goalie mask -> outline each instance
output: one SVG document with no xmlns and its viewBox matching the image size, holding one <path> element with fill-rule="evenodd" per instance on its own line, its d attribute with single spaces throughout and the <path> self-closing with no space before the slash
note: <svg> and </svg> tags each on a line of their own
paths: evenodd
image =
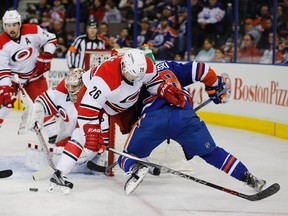
<svg viewBox="0 0 288 216">
<path fill-rule="evenodd" d="M 144 76 L 147 70 L 147 64 L 144 52 L 138 49 L 128 49 L 124 54 L 121 61 L 121 72 L 124 77 L 131 82 L 135 80 L 137 81 L 141 80 Z"/>
<path fill-rule="evenodd" d="M 82 79 L 83 69 L 79 68 L 73 68 L 75 69 L 70 69 L 68 73 L 65 74 L 65 86 L 69 94 L 70 99 L 73 103 L 77 102 L 77 96 L 80 90 L 83 86 L 84 85 Z"/>
<path fill-rule="evenodd" d="M 18 10 L 9 10 L 7 11 L 6 11 L 2 19 L 3 21 L 3 28 L 6 32 L 6 24 L 20 23 L 19 24 L 21 28 L 21 15 L 16 11 Z"/>
</svg>

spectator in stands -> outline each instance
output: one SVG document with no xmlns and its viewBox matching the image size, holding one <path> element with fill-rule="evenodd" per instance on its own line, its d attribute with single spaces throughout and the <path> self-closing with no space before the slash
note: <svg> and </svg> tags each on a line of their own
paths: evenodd
<svg viewBox="0 0 288 216">
<path fill-rule="evenodd" d="M 38 4 L 35 4 L 36 9 L 37 13 L 38 15 L 39 13 L 39 17 L 42 18 L 44 13 L 48 14 L 50 12 L 51 8 L 51 7 L 47 2 L 47 0 L 38 0 Z"/>
<path fill-rule="evenodd" d="M 288 64 L 288 39 L 281 38 L 280 43 L 279 41 L 279 46 L 278 48 L 280 52 L 281 50 L 282 56 L 281 64 Z"/>
<path fill-rule="evenodd" d="M 39 24 L 42 28 L 47 30 L 48 31 L 52 30 L 52 25 L 49 18 L 49 14 L 46 12 L 45 11 L 42 15 L 40 22 L 40 24 Z"/>
<path fill-rule="evenodd" d="M 99 26 L 98 37 L 102 40 L 104 41 L 106 49 L 110 49 L 111 48 L 110 41 L 110 35 L 108 29 L 108 27 L 107 23 L 101 23 Z"/>
<path fill-rule="evenodd" d="M 259 31 L 261 32 L 265 30 L 266 28 L 266 20 L 271 17 L 272 14 L 270 13 L 269 6 L 267 5 L 261 5 L 259 15 L 257 17 L 254 21 L 254 25 L 257 26 L 258 26 Z"/>
<path fill-rule="evenodd" d="M 39 18 L 36 13 L 36 8 L 34 4 L 30 4 L 32 5 L 29 5 L 26 11 L 27 13 L 26 19 L 22 21 L 24 22 L 23 23 L 37 24 L 41 23 L 40 22 Z"/>
<path fill-rule="evenodd" d="M 195 61 L 210 61 L 214 58 L 215 54 L 215 49 L 213 47 L 214 41 L 212 39 L 208 38 L 204 39 L 203 45 L 203 49 L 201 50 L 200 51 L 196 56 Z"/>
<path fill-rule="evenodd" d="M 156 9 L 158 2 L 157 0 L 147 0 L 142 3 L 144 3 L 143 5 L 143 9 L 142 11 L 138 11 L 140 12 L 140 16 L 143 17 L 147 17 L 149 20 L 154 21 L 156 19 L 157 19 L 156 13 L 157 13 Z"/>
<path fill-rule="evenodd" d="M 66 57 L 67 63 L 69 68 L 80 68 L 85 69 L 85 54 L 86 50 L 91 49 L 89 50 L 101 49 L 105 49 L 105 42 L 98 37 L 97 33 L 97 29 L 98 25 L 95 18 L 94 17 L 90 17 L 86 28 L 86 34 L 78 36 L 69 48 Z"/>
<path fill-rule="evenodd" d="M 183 55 L 186 49 L 187 49 L 186 44 L 187 46 L 187 16 L 188 16 L 187 12 L 187 8 L 182 8 L 178 16 L 178 22 L 177 37 L 178 35 L 177 44 L 177 51 Z"/>
<path fill-rule="evenodd" d="M 259 62 L 259 63 L 263 63 L 270 64 L 274 61 L 272 61 L 273 57 L 273 32 L 270 32 L 269 35 L 267 43 L 269 44 L 269 46 L 268 48 L 264 50 L 263 54 L 260 59 Z M 275 55 L 275 63 L 281 63 L 282 57 L 282 52 L 277 49 L 276 48 Z M 278 47 L 278 38 L 276 35 L 276 47 Z"/>
<path fill-rule="evenodd" d="M 147 44 L 150 39 L 152 38 L 153 32 L 152 30 L 151 32 L 150 26 L 151 28 L 150 22 L 148 18 L 144 17 L 141 21 L 139 33 L 137 35 L 137 47 L 141 47 L 143 44 Z"/>
<path fill-rule="evenodd" d="M 125 22 L 129 24 L 127 25 L 131 25 L 133 23 L 134 19 L 134 0 L 121 0 L 119 4 L 119 9 L 122 16 L 122 22 Z M 141 10 L 141 3 L 143 7 L 143 3 L 142 1 L 138 1 L 138 10 Z"/>
<path fill-rule="evenodd" d="M 261 34 L 261 36 L 259 42 L 258 42 L 256 47 L 261 51 L 259 52 L 263 53 L 264 50 L 269 49 L 270 49 L 270 45 L 269 41 L 270 33 L 273 32 L 272 26 L 272 22 L 273 22 L 271 17 L 266 17 L 265 22 L 265 28 Z"/>
<path fill-rule="evenodd" d="M 190 54 L 188 58 L 188 53 L 186 50 L 184 54 L 184 59 L 182 60 L 187 61 L 194 61 L 196 57 L 197 52 L 192 48 L 190 50 Z"/>
<path fill-rule="evenodd" d="M 52 21 L 52 27 L 51 32 L 55 34 L 57 38 L 60 38 L 61 37 L 65 39 L 66 42 L 67 38 L 67 32 L 63 26 L 63 22 L 60 20 L 56 19 Z"/>
<path fill-rule="evenodd" d="M 213 58 L 210 60 L 213 62 L 222 62 L 222 63 L 226 62 L 225 55 L 223 50 L 219 48 L 216 48 L 215 50 L 215 54 Z"/>
<path fill-rule="evenodd" d="M 208 0 L 208 4 L 205 5 L 202 10 L 198 15 L 198 22 L 200 25 L 204 34 L 205 34 L 205 37 L 211 37 L 215 42 L 217 38 L 223 33 L 224 29 L 224 24 L 223 19 L 225 15 L 225 11 L 222 6 L 219 0 Z"/>
<path fill-rule="evenodd" d="M 108 23 L 120 23 L 122 21 L 122 17 L 120 12 L 118 8 L 116 7 L 114 2 L 110 0 L 110 1 L 108 0 L 105 5 L 105 9 L 106 9 L 103 19 L 103 21 L 101 22 Z"/>
<path fill-rule="evenodd" d="M 276 27 L 279 38 L 284 37 L 286 36 L 284 35 L 288 35 L 288 25 L 287 18 L 286 20 L 283 12 L 283 5 L 278 5 L 277 8 L 277 27 Z"/>
<path fill-rule="evenodd" d="M 243 47 L 241 47 L 239 53 L 238 57 L 237 62 L 246 62 L 255 63 L 259 61 L 260 56 L 260 52 L 256 47 L 254 41 L 254 37 L 250 34 L 245 34 L 243 38 Z"/>
<path fill-rule="evenodd" d="M 117 38 L 115 42 L 119 47 L 120 48 L 128 47 L 132 47 L 133 43 L 133 42 L 130 37 L 129 35 L 128 28 L 123 28 L 120 33 L 120 34 Z"/>
<path fill-rule="evenodd" d="M 197 51 L 201 49 L 203 42 L 204 37 L 205 37 L 202 31 L 201 30 L 200 24 L 198 22 L 198 14 L 202 11 L 203 7 L 199 0 L 191 0 L 191 47 L 195 50 Z"/>
<path fill-rule="evenodd" d="M 66 21 L 65 20 L 65 11 L 66 11 L 64 6 L 61 1 L 62 0 L 54 0 L 53 2 L 53 6 L 51 10 L 49 12 L 50 19 L 53 21 L 56 20 L 60 20 L 62 22 Z"/>
<path fill-rule="evenodd" d="M 155 54 L 155 59 L 160 60 L 173 60 L 174 58 L 174 49 L 175 43 L 177 36 L 175 29 L 174 29 L 169 26 L 168 17 L 163 16 L 160 20 L 160 26 L 154 30 L 154 35 L 153 33 L 152 40 L 148 43 L 152 45 L 151 49 L 152 49 L 154 56 Z"/>
<path fill-rule="evenodd" d="M 173 14 L 171 6 L 168 5 L 163 7 L 163 10 L 160 11 L 163 13 L 158 13 L 156 16 L 159 18 L 164 17 L 168 17 L 169 26 L 175 29 L 177 25 L 177 22 L 176 15 Z M 160 24 L 160 19 L 158 23 L 156 23 L 156 29 Z"/>
<path fill-rule="evenodd" d="M 55 52 L 54 56 L 58 58 L 64 58 L 67 52 L 67 43 L 64 38 L 60 37 L 56 40 L 58 40 L 58 46 Z"/>
<path fill-rule="evenodd" d="M 244 22 L 244 35 L 247 34 L 251 34 L 253 36 L 254 40 L 255 47 L 257 45 L 259 41 L 261 36 L 260 32 L 256 29 L 254 25 L 254 21 L 250 18 L 246 18 Z M 244 41 L 242 41 L 240 46 L 242 47 L 244 43 Z"/>
<path fill-rule="evenodd" d="M 102 23 L 105 13 L 104 1 L 102 0 L 94 0 L 92 5 L 93 6 L 89 7 L 88 12 L 89 10 L 89 16 L 94 16 L 94 17 L 99 25 L 99 23 Z"/>
</svg>

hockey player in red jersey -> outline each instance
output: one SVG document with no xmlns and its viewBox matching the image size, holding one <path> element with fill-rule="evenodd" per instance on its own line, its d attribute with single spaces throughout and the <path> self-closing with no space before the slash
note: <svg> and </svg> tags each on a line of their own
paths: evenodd
<svg viewBox="0 0 288 216">
<path fill-rule="evenodd" d="M 84 135 L 78 132 L 79 128 L 77 128 L 77 119 L 78 109 L 82 98 L 86 90 L 86 86 L 89 82 L 91 78 L 91 70 L 84 73 L 83 69 L 77 68 L 68 70 L 70 71 L 65 74 L 65 78 L 54 88 L 50 88 L 39 96 L 36 99 L 33 105 L 30 124 L 29 128 L 32 129 L 36 122 L 42 127 L 44 117 L 48 115 L 54 115 L 58 114 L 62 120 L 61 123 L 61 129 L 56 141 L 56 146 L 64 149 L 56 166 L 57 169 L 65 171 L 66 174 L 70 172 L 76 163 L 78 161 L 79 168 L 84 167 L 87 161 L 97 156 L 96 159 L 100 157 L 97 152 L 93 152 L 82 147 L 80 143 L 84 143 Z M 108 120 L 101 123 L 101 127 L 104 143 L 108 145 L 109 139 L 109 135 L 108 131 L 109 127 Z M 51 178 L 51 184 L 48 190 L 49 192 L 58 193 L 64 193 L 61 191 L 66 191 L 70 189 L 64 188 L 64 190 L 53 182 L 56 178 Z"/>
<path fill-rule="evenodd" d="M 184 106 L 186 98 L 182 91 L 167 83 L 160 77 L 156 73 L 155 67 L 151 60 L 145 56 L 144 52 L 138 49 L 128 49 L 121 55 L 116 55 L 105 61 L 97 67 L 91 68 L 90 71 L 92 78 L 87 85 L 87 89 L 82 99 L 78 109 L 78 120 L 79 128 L 75 130 L 75 133 L 79 133 L 78 136 L 84 135 L 85 140 L 75 140 L 74 149 L 81 149 L 85 148 L 97 153 L 104 143 L 103 137 L 103 133 L 100 126 L 102 113 L 104 112 L 111 116 L 114 116 L 125 111 L 136 103 L 142 86 L 145 85 L 147 90 L 153 95 L 158 95 L 166 100 L 170 103 L 180 107 Z M 58 186 L 72 188 L 73 184 L 67 180 L 66 176 L 69 171 L 64 166 L 64 161 L 67 161 L 67 155 L 62 155 L 63 161 L 60 157 L 60 163 L 57 164 L 57 170 L 50 180 L 53 184 Z M 77 154 L 73 155 L 77 158 Z"/>
<path fill-rule="evenodd" d="M 16 95 L 18 88 L 14 75 L 18 75 L 20 81 L 26 90 L 31 99 L 34 101 L 37 96 L 48 89 L 47 81 L 43 74 L 50 70 L 52 58 L 57 45 L 56 35 L 43 30 L 40 26 L 31 24 L 22 24 L 20 14 L 15 10 L 7 10 L 3 17 L 3 28 L 5 31 L 0 36 L 0 93 L 1 91 L 0 98 L 1 105 L 0 114 L 0 125 L 2 124 L 4 119 L 10 111 L 16 99 L 15 95 Z M 56 137 L 56 131 L 49 130 L 49 127 L 53 127 L 52 123 L 56 120 L 50 116 L 45 119 L 47 127 L 46 127 L 48 135 L 51 139 L 50 141 Z M 43 48 L 43 52 L 39 54 L 39 49 Z"/>
</svg>

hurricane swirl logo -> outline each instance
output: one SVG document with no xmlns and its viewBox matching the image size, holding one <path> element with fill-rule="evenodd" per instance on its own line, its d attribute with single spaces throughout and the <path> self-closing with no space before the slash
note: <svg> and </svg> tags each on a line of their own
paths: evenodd
<svg viewBox="0 0 288 216">
<path fill-rule="evenodd" d="M 32 54 L 32 48 L 30 47 L 28 48 L 22 49 L 17 51 L 12 57 L 12 61 L 17 62 L 21 62 L 26 60 L 29 59 Z"/>
<path fill-rule="evenodd" d="M 69 118 L 66 111 L 65 112 L 65 108 L 64 110 L 61 106 L 58 110 L 58 112 L 63 120 L 65 122 L 69 122 Z"/>
</svg>

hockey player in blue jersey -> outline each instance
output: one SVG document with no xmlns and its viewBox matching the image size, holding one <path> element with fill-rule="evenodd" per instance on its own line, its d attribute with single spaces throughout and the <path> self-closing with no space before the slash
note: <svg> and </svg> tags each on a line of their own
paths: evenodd
<svg viewBox="0 0 288 216">
<path fill-rule="evenodd" d="M 223 171 L 229 175 L 245 183 L 257 191 L 261 191 L 267 182 L 257 178 L 249 172 L 245 165 L 234 156 L 220 147 L 216 145 L 205 124 L 196 114 L 191 105 L 191 99 L 188 95 L 184 108 L 175 107 L 158 97 L 151 96 L 142 90 L 142 98 L 143 106 L 141 114 L 138 121 L 131 130 L 125 145 L 124 152 L 142 158 L 148 157 L 155 148 L 167 139 L 172 139 L 181 145 L 188 161 L 195 156 L 199 156 L 209 164 Z M 217 96 L 217 92 L 219 92 L 223 89 L 225 84 L 222 80 L 222 77 L 216 75 L 215 71 L 205 63 L 192 61 L 184 64 L 173 61 L 167 61 L 156 64 L 158 73 L 167 81 L 182 90 L 185 94 L 190 95 L 183 87 L 199 81 L 203 83 L 206 91 L 215 104 L 219 104 L 224 99 L 225 94 Z M 124 187 L 126 194 L 132 193 L 142 181 L 149 170 L 147 166 L 137 163 L 133 160 L 122 156 L 118 159 L 119 166 L 127 173 L 131 174 Z"/>
</svg>

